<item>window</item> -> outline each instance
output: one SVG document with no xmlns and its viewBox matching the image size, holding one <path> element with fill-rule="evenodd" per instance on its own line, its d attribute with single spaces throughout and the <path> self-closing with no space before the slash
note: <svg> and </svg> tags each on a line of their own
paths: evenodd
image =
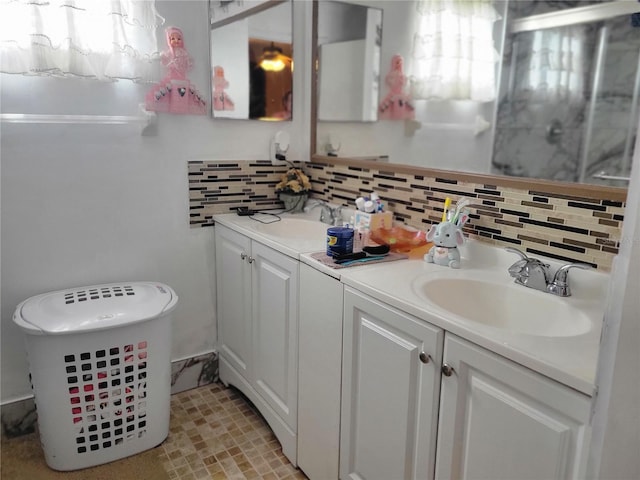
<svg viewBox="0 0 640 480">
<path fill-rule="evenodd" d="M 0 0 L 0 49 L 1 55 L 0 72 L 15 74 L 57 76 L 61 77 L 74 76 L 92 78 L 104 81 L 114 81 L 118 79 L 128 79 L 138 82 L 150 81 L 158 77 L 156 28 L 164 23 L 164 19 L 157 14 L 154 1 L 132 0 Z"/>
<path fill-rule="evenodd" d="M 420 24 L 414 38 L 413 53 L 415 74 L 412 80 L 412 95 L 414 99 L 441 100 L 473 100 L 483 102 L 494 100 L 496 96 L 495 65 L 498 59 L 493 40 L 493 24 L 499 17 L 490 0 L 418 0 L 417 9 L 420 16 Z"/>
<path fill-rule="evenodd" d="M 533 101 L 546 102 L 568 102 L 579 105 L 583 102 L 584 82 L 584 49 L 586 41 L 584 26 L 573 26 L 553 29 L 534 31 L 521 41 L 532 43 L 530 60 L 528 66 L 528 74 L 524 75 L 520 93 L 529 95 Z"/>
</svg>

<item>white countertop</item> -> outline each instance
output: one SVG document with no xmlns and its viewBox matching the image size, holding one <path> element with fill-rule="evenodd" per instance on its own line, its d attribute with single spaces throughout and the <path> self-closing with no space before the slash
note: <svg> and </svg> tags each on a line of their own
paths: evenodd
<svg viewBox="0 0 640 480">
<path fill-rule="evenodd" d="M 317 269 L 351 287 L 403 311 L 481 346 L 588 395 L 593 395 L 601 327 L 604 314 L 609 274 L 573 269 L 570 274 L 573 294 L 570 298 L 556 298 L 588 313 L 592 327 L 587 333 L 573 336 L 553 337 L 525 334 L 486 325 L 453 315 L 420 295 L 417 285 L 427 277 L 444 276 L 449 278 L 487 275 L 510 287 L 513 282 L 506 269 L 519 258 L 502 250 L 477 241 L 468 241 L 461 249 L 461 269 L 452 269 L 418 260 L 404 260 L 338 269 L 333 269 L 312 258 L 309 254 L 326 249 L 326 238 L 300 241 L 293 238 L 283 239 L 256 231 L 257 222 L 247 217 L 228 214 L 213 217 L 216 221 Z M 295 218 L 317 219 L 319 211 L 300 215 Z M 551 295 L 518 286 L 534 295 L 546 296 Z M 544 258 L 556 270 L 560 262 Z"/>
<path fill-rule="evenodd" d="M 308 213 L 302 213 L 292 214 L 288 213 L 278 214 L 279 210 L 273 210 L 274 214 L 259 213 L 252 216 L 239 216 L 236 214 L 220 214 L 213 217 L 215 222 L 226 226 L 240 233 L 248 236 L 288 256 L 298 259 L 301 253 L 322 251 L 326 249 L 326 235 L 311 240 L 305 239 L 301 239 L 291 236 L 284 239 L 281 237 L 270 235 L 260 230 L 261 227 L 272 222 L 277 222 L 279 217 L 318 221 L 320 211 L 316 210 Z M 330 224 L 325 226 L 330 229 Z"/>
</svg>

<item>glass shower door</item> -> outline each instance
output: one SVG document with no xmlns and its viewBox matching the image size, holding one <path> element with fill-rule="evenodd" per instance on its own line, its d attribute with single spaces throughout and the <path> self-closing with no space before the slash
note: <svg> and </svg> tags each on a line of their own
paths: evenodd
<svg viewBox="0 0 640 480">
<path fill-rule="evenodd" d="M 628 181 L 638 119 L 640 29 L 633 27 L 628 14 L 599 19 L 592 22 L 580 21 L 555 26 L 549 13 L 531 15 L 531 7 L 546 3 L 512 2 L 513 10 L 527 8 L 529 16 L 512 23 L 523 22 L 510 36 L 509 48 L 497 118 L 493 166 L 497 172 L 509 175 L 575 182 L 604 184 L 624 187 Z M 568 16 L 580 20 L 580 14 Z M 584 8 L 572 9 L 584 12 Z"/>
<path fill-rule="evenodd" d="M 593 77 L 594 91 L 589 101 L 585 129 L 578 180 L 587 183 L 602 183 L 620 186 L 626 186 L 625 178 L 630 176 L 631 161 L 638 123 L 638 98 L 640 87 L 640 29 L 632 26 L 628 17 L 618 17 L 604 22 L 600 28 L 598 53 L 602 50 L 602 58 L 596 57 L 596 66 Z"/>
</svg>

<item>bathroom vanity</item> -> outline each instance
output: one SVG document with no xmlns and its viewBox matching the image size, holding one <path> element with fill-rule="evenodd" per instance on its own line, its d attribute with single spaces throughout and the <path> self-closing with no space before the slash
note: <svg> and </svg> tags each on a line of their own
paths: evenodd
<svg viewBox="0 0 640 480">
<path fill-rule="evenodd" d="M 340 478 L 403 478 L 414 479 L 435 478 L 445 479 L 466 478 L 505 478 L 513 475 L 518 478 L 583 478 L 589 435 L 589 397 L 468 341 L 376 300 L 350 287 L 346 287 L 344 307 L 344 342 L 343 349 Z"/>
<path fill-rule="evenodd" d="M 326 225 L 298 216 L 268 226 L 236 215 L 216 216 L 216 263 L 218 279 L 218 310 L 221 380 L 242 390 L 263 414 L 283 446 L 283 453 L 311 478 L 504 478 L 516 474 L 520 478 L 579 478 L 584 476 L 590 435 L 590 409 L 608 275 L 591 271 L 572 272 L 573 296 L 562 298 L 514 284 L 506 269 L 516 258 L 503 250 L 471 241 L 462 247 L 461 269 L 455 270 L 417 260 L 404 260 L 335 270 L 317 261 L 308 253 L 324 250 Z"/>
<path fill-rule="evenodd" d="M 220 224 L 215 226 L 216 255 L 218 323 L 220 358 L 220 377 L 224 382 L 233 384 L 245 393 L 263 414 L 280 440 L 286 456 L 295 459 L 295 445 L 297 417 L 297 327 L 298 305 L 298 261 Z"/>
</svg>

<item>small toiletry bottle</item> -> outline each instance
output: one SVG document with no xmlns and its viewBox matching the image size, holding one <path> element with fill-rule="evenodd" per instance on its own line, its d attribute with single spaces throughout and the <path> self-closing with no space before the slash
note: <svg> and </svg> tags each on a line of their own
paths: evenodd
<svg viewBox="0 0 640 480">
<path fill-rule="evenodd" d="M 373 213 L 375 210 L 375 205 L 373 201 L 369 200 L 364 203 L 364 211 L 368 213 Z"/>
<path fill-rule="evenodd" d="M 365 206 L 365 199 L 362 197 L 358 197 L 355 202 L 356 204 L 357 209 L 361 211 L 366 211 L 364 210 Z"/>
</svg>

